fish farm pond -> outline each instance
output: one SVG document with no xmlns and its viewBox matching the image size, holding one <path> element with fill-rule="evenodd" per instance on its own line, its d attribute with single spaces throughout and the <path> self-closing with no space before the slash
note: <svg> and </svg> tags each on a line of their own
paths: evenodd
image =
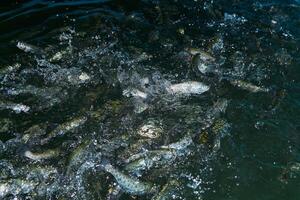
<svg viewBox="0 0 300 200">
<path fill-rule="evenodd" d="M 0 4 L 0 200 L 300 200 L 300 0 L 84 0 L 26 0 L 2 0 Z"/>
</svg>

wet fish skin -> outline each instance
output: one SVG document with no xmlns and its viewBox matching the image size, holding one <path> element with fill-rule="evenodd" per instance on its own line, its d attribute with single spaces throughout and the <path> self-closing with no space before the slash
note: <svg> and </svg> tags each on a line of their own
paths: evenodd
<svg viewBox="0 0 300 200">
<path fill-rule="evenodd" d="M 218 99 L 214 104 L 212 108 L 207 111 L 207 116 L 205 120 L 205 126 L 202 127 L 202 130 L 206 129 L 211 126 L 218 117 L 223 113 L 225 113 L 227 108 L 230 101 L 226 99 Z"/>
<path fill-rule="evenodd" d="M 148 138 L 153 139 L 157 138 L 162 134 L 163 130 L 160 124 L 160 122 L 152 119 L 151 119 L 146 122 L 146 123 L 139 127 L 137 134 L 143 137 L 144 137 Z"/>
<path fill-rule="evenodd" d="M 138 97 L 144 99 L 146 99 L 148 95 L 146 95 L 148 94 L 144 92 L 134 88 L 128 88 L 130 89 L 126 89 L 123 91 L 123 95 L 127 97 L 131 97 L 130 96 L 134 97 Z"/>
<path fill-rule="evenodd" d="M 175 180 L 170 180 L 169 182 L 164 185 L 160 192 L 155 195 L 150 199 L 153 200 L 166 200 L 171 199 L 173 194 L 174 194 L 176 189 L 179 185 L 179 184 L 178 180 L 173 179 Z"/>
<path fill-rule="evenodd" d="M 26 144 L 29 143 L 31 144 L 36 143 L 36 139 L 40 139 L 41 136 L 45 134 L 46 134 L 46 123 L 42 123 L 44 124 L 36 124 L 32 126 L 26 130 L 25 129 L 24 133 L 21 138 L 21 141 Z"/>
<path fill-rule="evenodd" d="M 27 53 L 40 54 L 44 54 L 45 52 L 43 50 L 36 46 L 26 43 L 27 42 L 18 41 L 16 45 L 18 49 L 19 48 L 21 50 L 22 50 Z"/>
<path fill-rule="evenodd" d="M 185 150 L 188 146 L 192 144 L 193 142 L 192 134 L 188 133 L 188 134 L 178 141 L 179 142 L 171 143 L 172 144 L 162 146 L 161 148 L 166 149 L 173 149 L 177 151 L 177 152 Z"/>
<path fill-rule="evenodd" d="M 18 71 L 16 70 L 20 69 L 21 65 L 22 64 L 16 63 L 13 65 L 7 66 L 0 69 L 0 76 L 3 75 L 13 72 Z"/>
<path fill-rule="evenodd" d="M 18 103 L 8 102 L 6 102 L 0 101 L 0 110 L 11 110 L 18 114 L 22 112 L 27 113 L 30 109 L 30 107 L 26 105 Z"/>
<path fill-rule="evenodd" d="M 269 89 L 267 88 L 257 86 L 249 82 L 248 82 L 241 80 L 230 80 L 230 83 L 235 86 L 247 91 L 255 93 L 260 92 L 269 92 Z"/>
<path fill-rule="evenodd" d="M 160 149 L 149 151 L 131 156 L 131 157 L 124 162 L 128 163 L 125 168 L 128 172 L 138 175 L 140 175 L 140 171 L 145 170 L 147 170 L 155 166 L 157 167 L 160 166 L 167 165 L 173 163 L 176 159 L 176 158 L 184 156 L 188 154 L 189 153 L 188 148 L 189 146 L 193 144 L 193 134 L 189 133 L 188 134 L 178 141 L 174 143 L 172 143 L 168 145 L 161 146 Z"/>
<path fill-rule="evenodd" d="M 72 49 L 69 47 L 64 50 L 56 52 L 53 56 L 49 58 L 49 61 L 52 62 L 57 62 L 61 60 L 64 56 L 68 56 L 67 55 L 72 53 Z"/>
<path fill-rule="evenodd" d="M 209 90 L 211 88 L 203 83 L 195 81 L 188 81 L 186 82 L 176 84 L 172 84 L 168 89 L 171 94 L 187 94 L 185 95 L 194 94 L 201 94 Z"/>
<path fill-rule="evenodd" d="M 41 88 L 31 85 L 25 85 L 27 86 L 20 85 L 16 85 L 12 88 L 9 88 L 5 90 L 5 94 L 6 94 L 9 96 L 15 96 L 25 94 L 30 94 L 46 98 L 46 97 L 51 96 L 52 96 L 61 92 L 61 88 L 57 87 L 45 88 Z"/>
<path fill-rule="evenodd" d="M 196 54 L 196 55 L 192 57 L 191 64 L 192 67 L 199 70 L 201 73 L 206 74 L 206 73 L 213 72 L 215 67 L 215 63 L 214 62 L 215 60 L 212 56 L 212 58 L 204 56 L 200 54 Z"/>
<path fill-rule="evenodd" d="M 76 171 L 83 165 L 83 163 L 87 162 L 90 158 L 92 154 L 91 151 L 93 150 L 89 147 L 91 147 L 91 141 L 86 141 L 81 144 L 75 149 L 73 151 L 70 156 L 68 164 L 66 171 L 66 174 L 69 176 L 73 176 Z"/>
<path fill-rule="evenodd" d="M 176 152 L 172 149 L 158 149 L 160 150 L 155 150 L 149 151 L 144 154 L 133 160 L 129 161 L 130 162 L 126 165 L 125 170 L 133 174 L 139 175 L 141 170 L 147 170 L 153 167 L 154 166 L 159 166 L 169 164 L 173 162 L 176 158 L 177 156 Z"/>
<path fill-rule="evenodd" d="M 38 101 L 37 105 L 34 105 L 32 109 L 36 111 L 51 107 L 62 102 L 66 97 L 67 96 L 65 92 L 61 88 L 57 87 L 50 87 L 42 88 L 31 85 L 26 85 L 26 86 L 19 84 L 21 85 L 16 85 L 13 87 L 6 88 L 2 88 L 0 89 L 0 93 L 3 93 L 5 96 L 12 97 L 23 95 L 28 95 L 32 96 L 37 97 Z"/>
<path fill-rule="evenodd" d="M 300 173 L 300 163 L 298 162 L 290 162 L 289 164 L 288 162 L 288 167 L 286 168 L 292 172 Z"/>
<path fill-rule="evenodd" d="M 116 181 L 124 191 L 130 194 L 135 195 L 142 195 L 156 192 L 157 190 L 156 185 L 155 187 L 152 183 L 144 182 L 143 182 L 120 171 L 111 165 L 108 161 L 104 161 L 101 165 L 104 169 L 105 171 L 109 173 L 114 177 Z"/>
<path fill-rule="evenodd" d="M 41 144 L 45 144 L 51 140 L 51 139 L 56 137 L 59 136 L 64 135 L 69 132 L 72 131 L 73 131 L 83 125 L 87 121 L 87 117 L 85 116 L 80 116 L 82 117 L 78 117 L 64 123 L 60 125 L 55 129 L 51 132 L 50 133 L 47 137 L 41 140 Z"/>
<path fill-rule="evenodd" d="M 59 152 L 58 150 L 54 149 L 55 150 L 50 149 L 40 153 L 35 153 L 29 150 L 27 150 L 24 152 L 24 156 L 32 160 L 39 161 L 46 159 L 48 159 L 52 158 L 56 156 L 58 156 Z"/>
<path fill-rule="evenodd" d="M 186 48 L 186 51 L 193 56 L 199 55 L 200 56 L 202 60 L 206 61 L 210 60 L 211 61 L 215 61 L 215 58 L 209 53 L 205 51 L 198 48 L 197 48 L 189 47 L 191 48 Z"/>
</svg>

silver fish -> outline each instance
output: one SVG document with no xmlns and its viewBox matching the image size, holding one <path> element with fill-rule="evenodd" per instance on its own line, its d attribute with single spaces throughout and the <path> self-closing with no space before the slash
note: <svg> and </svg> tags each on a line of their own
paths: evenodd
<svg viewBox="0 0 300 200">
<path fill-rule="evenodd" d="M 123 92 L 123 95 L 127 97 L 131 97 L 130 96 L 134 97 L 138 97 L 144 99 L 146 99 L 148 95 L 146 95 L 148 94 L 144 92 L 134 88 L 127 88 L 129 89 L 125 89 Z"/>
<path fill-rule="evenodd" d="M 149 119 L 146 123 L 139 127 L 138 131 L 137 129 L 137 134 L 143 137 L 144 137 L 152 139 L 158 138 L 162 134 L 163 130 L 159 121 L 153 119 Z"/>
<path fill-rule="evenodd" d="M 24 152 L 24 156 L 32 160 L 41 161 L 39 160 L 49 159 L 53 157 L 58 156 L 59 152 L 59 151 L 55 149 L 55 150 L 50 149 L 50 150 L 45 151 L 40 153 L 35 153 L 29 150 L 27 150 Z"/>
<path fill-rule="evenodd" d="M 193 143 L 192 136 L 191 134 L 187 134 L 187 135 L 177 142 L 169 144 L 170 145 L 165 145 L 160 148 L 164 149 L 173 149 L 179 152 L 186 149 L 187 147 Z"/>
<path fill-rule="evenodd" d="M 22 50 L 27 53 L 42 54 L 44 54 L 44 51 L 38 47 L 35 46 L 24 42 L 19 41 L 16 46 L 21 50 Z"/>
<path fill-rule="evenodd" d="M 20 70 L 21 64 L 17 63 L 14 64 L 14 65 L 3 67 L 3 68 L 1 67 L 0 71 L 0 75 L 2 75 L 17 71 L 19 68 Z"/>
<path fill-rule="evenodd" d="M 9 102 L 4 102 L 0 101 L 0 110 L 11 110 L 18 114 L 19 113 L 23 112 L 25 113 L 29 111 L 30 109 L 30 107 L 26 105 L 17 103 Z"/>
<path fill-rule="evenodd" d="M 158 150 L 154 150 L 145 152 L 144 154 L 140 154 L 139 156 L 135 155 L 135 158 L 136 159 L 132 160 L 133 156 L 129 159 L 131 160 L 127 166 L 126 164 L 125 170 L 131 173 L 136 175 L 140 175 L 140 171 L 144 170 L 148 170 L 154 166 L 159 166 L 169 164 L 173 162 L 176 158 L 177 156 L 176 152 L 172 149 L 160 149 Z"/>
<path fill-rule="evenodd" d="M 85 116 L 80 116 L 82 117 L 78 117 L 64 123 L 60 125 L 55 129 L 51 132 L 50 132 L 48 136 L 42 140 L 41 139 L 41 144 L 44 144 L 48 142 L 53 138 L 63 135 L 71 131 L 73 131 L 80 127 L 81 126 L 87 121 L 87 117 Z"/>
<path fill-rule="evenodd" d="M 134 195 L 140 195 L 152 193 L 156 192 L 157 190 L 156 186 L 151 183 L 145 182 L 143 182 L 136 178 L 130 176 L 120 171 L 108 163 L 103 163 L 105 164 L 101 164 L 104 168 L 104 170 L 112 175 L 123 190 L 128 193 Z"/>
<path fill-rule="evenodd" d="M 268 92 L 269 90 L 268 88 L 262 87 L 257 86 L 249 82 L 244 81 L 240 80 L 231 80 L 230 82 L 231 84 L 244 90 L 246 90 L 250 92 L 256 93 L 257 92 Z"/>
<path fill-rule="evenodd" d="M 170 93 L 175 94 L 189 95 L 190 94 L 201 94 L 209 90 L 210 87 L 206 85 L 203 83 L 195 81 L 189 81 L 181 83 L 171 85 L 168 89 Z"/>
</svg>

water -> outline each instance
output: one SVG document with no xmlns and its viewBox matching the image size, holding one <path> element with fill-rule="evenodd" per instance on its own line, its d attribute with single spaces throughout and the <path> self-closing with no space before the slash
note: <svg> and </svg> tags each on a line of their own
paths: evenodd
<svg viewBox="0 0 300 200">
<path fill-rule="evenodd" d="M 3 1 L 0 6 L 0 115 L 1 119 L 0 150 L 0 199 L 161 199 L 245 199 L 277 199 L 298 200 L 300 195 L 300 120 L 299 72 L 300 1 L 205 1 L 150 1 L 143 0 L 127 1 L 35 1 Z M 141 195 L 131 194 L 125 189 L 115 189 L 120 184 L 101 166 L 104 159 L 125 174 L 158 187 L 155 193 Z M 208 91 L 188 95 L 184 92 L 174 93 L 174 85 L 188 81 L 196 81 L 209 87 Z M 139 168 L 131 168 L 141 159 Z"/>
</svg>

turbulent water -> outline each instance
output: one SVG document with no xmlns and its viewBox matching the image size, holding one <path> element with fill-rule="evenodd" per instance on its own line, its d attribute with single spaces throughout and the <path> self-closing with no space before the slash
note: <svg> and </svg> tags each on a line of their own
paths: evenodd
<svg viewBox="0 0 300 200">
<path fill-rule="evenodd" d="M 296 0 L 245 1 L 235 0 L 144 0 L 52 1 L 37 0 L 33 1 L 4 1 L 0 3 L 0 199 L 108 199 L 149 199 L 156 200 L 169 199 L 234 200 L 238 199 L 281 200 L 296 200 L 300 198 L 300 68 L 300 2 Z"/>
</svg>

